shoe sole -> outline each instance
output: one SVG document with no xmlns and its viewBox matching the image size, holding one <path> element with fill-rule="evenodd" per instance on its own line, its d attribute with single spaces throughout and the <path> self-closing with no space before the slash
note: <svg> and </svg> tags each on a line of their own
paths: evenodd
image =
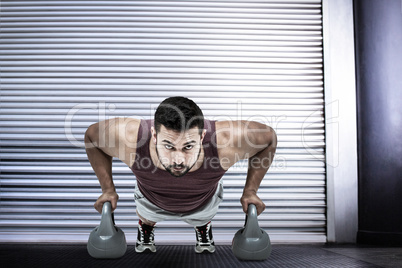
<svg viewBox="0 0 402 268">
<path fill-rule="evenodd" d="M 135 249 L 136 253 L 154 253 L 156 252 L 156 248 L 150 249 L 152 248 L 147 247 L 141 250 L 137 249 L 137 246 Z"/>
<path fill-rule="evenodd" d="M 207 248 L 204 248 L 200 250 L 195 249 L 195 252 L 198 254 L 206 253 L 207 254 L 211 254 L 215 252 L 215 248 L 211 250 Z"/>
</svg>

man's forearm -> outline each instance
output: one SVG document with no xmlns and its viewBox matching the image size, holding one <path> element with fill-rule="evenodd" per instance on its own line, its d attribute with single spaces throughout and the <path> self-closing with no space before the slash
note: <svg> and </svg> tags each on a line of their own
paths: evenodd
<svg viewBox="0 0 402 268">
<path fill-rule="evenodd" d="M 112 177 L 112 157 L 108 155 L 98 148 L 93 144 L 91 139 L 86 135 L 85 138 L 86 152 L 90 163 L 98 179 L 102 189 L 103 193 L 115 191 L 115 188 Z"/>
<path fill-rule="evenodd" d="M 267 147 L 250 158 L 249 157 L 247 177 L 246 183 L 244 188 L 244 192 L 252 191 L 256 194 L 264 177 L 272 163 L 275 153 L 275 146 L 272 144 Z"/>
</svg>

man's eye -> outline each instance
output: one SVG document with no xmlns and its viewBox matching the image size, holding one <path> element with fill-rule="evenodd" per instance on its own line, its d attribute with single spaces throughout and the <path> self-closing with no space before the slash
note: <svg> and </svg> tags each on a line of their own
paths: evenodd
<svg viewBox="0 0 402 268">
<path fill-rule="evenodd" d="M 184 148 L 187 150 L 191 150 L 194 146 L 192 145 L 188 145 Z"/>
<path fill-rule="evenodd" d="M 170 145 L 165 145 L 165 148 L 169 150 L 173 149 L 174 148 Z"/>
</svg>

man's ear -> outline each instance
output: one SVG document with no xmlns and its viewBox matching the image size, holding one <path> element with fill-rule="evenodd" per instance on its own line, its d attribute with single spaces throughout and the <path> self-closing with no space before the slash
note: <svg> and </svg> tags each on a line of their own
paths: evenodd
<svg viewBox="0 0 402 268">
<path fill-rule="evenodd" d="M 202 143 L 207 131 L 206 129 L 203 129 L 201 136 L 201 143 Z"/>
<path fill-rule="evenodd" d="M 153 139 L 154 144 L 156 144 L 157 138 L 157 133 L 153 125 L 151 128 L 152 141 Z"/>
</svg>

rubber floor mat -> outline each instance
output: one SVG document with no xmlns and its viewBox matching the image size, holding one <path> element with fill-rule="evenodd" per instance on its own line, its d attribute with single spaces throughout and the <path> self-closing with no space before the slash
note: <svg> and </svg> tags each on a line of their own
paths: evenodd
<svg viewBox="0 0 402 268">
<path fill-rule="evenodd" d="M 216 246 L 216 252 L 212 254 L 198 254 L 194 252 L 194 246 L 169 245 L 157 245 L 157 252 L 140 254 L 136 253 L 133 245 L 128 246 L 126 254 L 121 259 L 105 260 L 100 260 L 90 257 L 86 249 L 86 245 L 51 245 L 41 244 L 37 245 L 29 244 L 4 244 L 0 246 L 1 267 L 22 267 L 26 268 L 39 267 L 50 267 L 54 268 L 67 267 L 77 268 L 84 267 L 111 267 L 115 268 L 122 267 L 199 267 L 205 268 L 210 267 L 224 268 L 243 267 L 263 268 L 270 267 L 343 267 L 381 267 L 372 264 L 339 254 L 325 250 L 318 246 L 294 245 L 273 245 L 271 256 L 266 261 L 239 261 L 234 256 L 229 245 Z"/>
</svg>

